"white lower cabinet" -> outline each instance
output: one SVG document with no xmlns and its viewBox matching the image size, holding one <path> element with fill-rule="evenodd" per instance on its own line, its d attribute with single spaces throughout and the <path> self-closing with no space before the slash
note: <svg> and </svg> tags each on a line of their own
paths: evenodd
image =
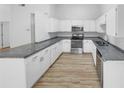
<svg viewBox="0 0 124 93">
<path fill-rule="evenodd" d="M 26 77 L 27 83 L 27 87 L 32 87 L 32 86 L 37 80 L 39 76 L 40 64 L 39 60 L 39 56 L 37 54 L 35 55 L 34 55 L 30 57 L 25 60 L 26 64 Z"/>
<path fill-rule="evenodd" d="M 46 72 L 48 68 L 52 65 L 62 52 L 61 43 L 63 42 L 59 41 L 61 42 L 58 42 L 47 48 L 33 55 L 26 59 L 25 58 L 26 66 L 26 75 L 27 83 L 27 87 L 32 87 L 35 82 L 45 73 L 45 70 Z"/>
<path fill-rule="evenodd" d="M 50 52 L 51 54 L 50 61 L 52 65 L 58 57 L 59 57 L 62 52 L 62 41 L 60 41 L 54 44 L 55 45 L 50 46 Z"/>
<path fill-rule="evenodd" d="M 50 52 L 48 47 L 47 49 L 45 49 L 29 57 L 25 59 L 26 67 L 26 75 L 27 83 L 27 87 L 32 87 L 33 84 L 43 75 L 45 71 L 49 68 L 50 64 L 49 61 L 50 63 Z"/>
<path fill-rule="evenodd" d="M 96 66 L 96 49 L 97 51 L 96 47 L 92 41 L 92 53 L 95 66 Z"/>
<path fill-rule="evenodd" d="M 93 42 L 92 40 L 83 40 L 83 43 L 84 47 L 83 45 L 84 51 L 84 53 L 92 53 L 93 59 L 94 59 L 94 63 L 96 66 L 96 47 Z"/>
<path fill-rule="evenodd" d="M 62 44 L 63 49 L 63 52 L 70 52 L 71 50 L 71 40 L 65 40 L 67 39 L 63 40 L 62 41 L 63 46 Z"/>
<path fill-rule="evenodd" d="M 83 40 L 83 43 L 84 53 L 91 53 L 92 51 L 92 43 L 91 42 L 93 41 L 89 40 Z"/>
<path fill-rule="evenodd" d="M 50 64 L 52 65 L 56 59 L 58 54 L 57 53 L 57 44 L 55 44 L 50 47 L 51 51 L 50 49 L 51 53 L 51 58 L 50 62 L 52 62 Z"/>
<path fill-rule="evenodd" d="M 59 57 L 60 55 L 63 51 L 62 48 L 63 50 L 63 45 L 62 47 L 63 44 L 62 39 L 59 43 L 58 41 L 58 51 Z"/>
<path fill-rule="evenodd" d="M 123 81 L 124 77 L 124 72 L 123 74 L 124 68 L 124 61 L 122 60 L 114 60 L 110 61 L 107 61 L 103 62 L 103 87 L 106 88 L 124 88 L 124 79 Z"/>
</svg>

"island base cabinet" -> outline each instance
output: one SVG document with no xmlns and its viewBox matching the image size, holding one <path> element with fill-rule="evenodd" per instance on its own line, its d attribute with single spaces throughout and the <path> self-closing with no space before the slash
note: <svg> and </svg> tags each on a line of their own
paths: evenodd
<svg viewBox="0 0 124 93">
<path fill-rule="evenodd" d="M 25 68 L 24 59 L 18 58 L 2 58 L 4 59 L 0 59 L 0 88 L 23 88 L 27 87 L 26 79 Z"/>
<path fill-rule="evenodd" d="M 37 81 L 49 68 L 55 61 L 60 55 L 62 53 L 62 49 L 61 45 L 62 43 L 61 41 L 57 43 L 56 43 L 51 46 L 40 51 L 26 58 L 6 58 L 0 59 L 0 88 L 27 88 L 25 87 L 29 88 L 33 86 Z"/>
<path fill-rule="evenodd" d="M 107 61 L 103 63 L 103 88 L 124 88 L 124 61 Z"/>
<path fill-rule="evenodd" d="M 27 87 L 32 87 L 37 80 L 46 72 L 44 71 L 48 71 L 47 70 L 50 66 L 50 51 L 48 47 L 47 49 L 45 49 L 34 55 L 30 57 L 25 60 L 26 62 L 26 69 L 27 83 Z"/>
</svg>

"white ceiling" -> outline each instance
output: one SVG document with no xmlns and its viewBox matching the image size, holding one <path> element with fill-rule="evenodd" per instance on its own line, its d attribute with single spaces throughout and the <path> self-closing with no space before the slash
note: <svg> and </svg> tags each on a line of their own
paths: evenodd
<svg viewBox="0 0 124 93">
<path fill-rule="evenodd" d="M 74 21 L 74 19 L 78 20 L 82 19 L 81 20 L 95 19 L 99 16 L 100 16 L 102 12 L 101 9 L 101 5 L 99 4 L 56 4 L 55 7 L 55 15 L 54 16 L 59 19 L 71 19 L 69 20 L 73 19 Z"/>
</svg>

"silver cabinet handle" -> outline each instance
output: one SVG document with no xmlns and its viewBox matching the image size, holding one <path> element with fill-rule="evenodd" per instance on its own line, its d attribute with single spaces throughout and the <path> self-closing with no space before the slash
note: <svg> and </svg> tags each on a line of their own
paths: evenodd
<svg viewBox="0 0 124 93">
<path fill-rule="evenodd" d="M 36 60 L 38 56 L 36 56 L 32 58 L 33 63 L 35 60 L 36 62 Z"/>
<path fill-rule="evenodd" d="M 47 53 L 49 51 L 47 50 L 44 52 Z"/>
<path fill-rule="evenodd" d="M 40 60 L 41 63 L 44 59 L 44 57 L 41 57 Z"/>
</svg>

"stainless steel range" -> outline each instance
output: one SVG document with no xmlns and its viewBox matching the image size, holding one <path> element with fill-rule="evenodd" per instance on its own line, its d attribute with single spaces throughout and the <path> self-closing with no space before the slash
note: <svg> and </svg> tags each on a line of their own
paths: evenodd
<svg viewBox="0 0 124 93">
<path fill-rule="evenodd" d="M 83 31 L 83 27 L 76 26 L 72 26 L 72 32 L 71 45 L 71 52 L 74 53 L 83 53 L 83 40 L 84 36 Z"/>
</svg>

